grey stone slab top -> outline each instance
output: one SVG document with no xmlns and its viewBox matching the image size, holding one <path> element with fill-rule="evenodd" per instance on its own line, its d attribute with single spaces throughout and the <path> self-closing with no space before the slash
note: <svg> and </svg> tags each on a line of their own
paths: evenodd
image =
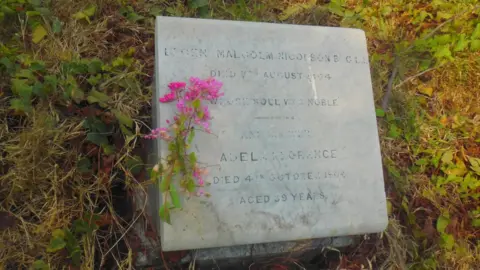
<svg viewBox="0 0 480 270">
<path fill-rule="evenodd" d="M 165 17 L 156 17 L 156 98 L 168 92 L 167 84 L 172 81 L 187 81 L 190 76 L 206 78 L 212 76 L 223 82 L 225 95 L 209 107 L 212 115 L 212 134 L 197 132 L 194 147 L 200 162 L 209 168 L 207 181 L 212 184 L 204 189 L 213 195 L 209 198 L 197 197 L 183 200 L 183 209 L 172 214 L 172 224 L 160 223 L 162 247 L 164 251 L 216 247 L 380 232 L 388 223 L 381 159 L 365 34 L 362 30 L 341 28 Z M 174 115 L 175 104 L 160 104 L 154 116 L 158 128 Z M 163 157 L 167 153 L 166 144 L 160 143 L 157 150 Z"/>
</svg>

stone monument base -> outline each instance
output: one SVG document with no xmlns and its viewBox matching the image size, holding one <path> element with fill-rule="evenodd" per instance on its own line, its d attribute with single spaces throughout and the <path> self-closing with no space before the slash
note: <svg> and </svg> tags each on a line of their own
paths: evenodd
<svg viewBox="0 0 480 270">
<path fill-rule="evenodd" d="M 336 250 L 340 251 L 351 246 L 356 242 L 354 237 L 345 236 L 339 237 L 315 239 L 298 241 L 279 242 L 236 246 L 193 250 L 182 252 L 178 251 L 172 252 L 164 252 L 164 259 L 169 260 L 169 254 L 176 253 L 175 257 L 182 256 L 175 264 L 181 265 L 186 268 L 190 265 L 204 269 L 221 269 L 225 268 L 232 269 L 247 269 L 250 265 L 258 263 L 264 263 L 269 260 L 287 258 L 304 262 L 309 262 L 327 250 Z M 161 247 L 150 244 L 145 253 L 141 253 L 137 258 L 137 267 L 140 268 L 154 267 L 154 269 L 161 269 L 164 264 L 161 254 Z"/>
</svg>

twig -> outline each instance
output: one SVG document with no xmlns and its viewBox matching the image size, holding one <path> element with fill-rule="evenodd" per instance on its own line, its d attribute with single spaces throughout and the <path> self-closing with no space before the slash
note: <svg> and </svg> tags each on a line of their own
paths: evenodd
<svg viewBox="0 0 480 270">
<path fill-rule="evenodd" d="M 399 56 L 395 54 L 395 58 L 393 66 L 393 70 L 391 75 L 389 79 L 385 95 L 383 99 L 382 105 L 382 109 L 385 111 L 387 110 L 388 104 L 392 89 L 394 79 L 395 79 L 398 69 L 399 60 Z"/>
<path fill-rule="evenodd" d="M 145 198 L 143 207 L 141 211 L 133 221 L 133 222 L 130 223 L 128 227 L 125 231 L 120 237 L 113 245 L 103 256 L 104 257 L 108 255 L 118 244 L 125 236 L 137 221 L 142 215 L 145 211 L 147 204 L 147 198 L 146 200 Z M 137 182 L 135 178 L 133 178 L 134 180 L 142 190 L 145 197 L 149 196 L 147 194 L 147 193 L 140 183 Z"/>
<path fill-rule="evenodd" d="M 418 77 L 421 76 L 426 73 L 434 70 L 439 68 L 439 67 L 443 66 L 443 64 L 437 67 L 431 68 L 430 68 L 426 70 L 414 75 L 409 77 L 401 82 L 392 88 L 396 89 L 409 81 Z"/>
<path fill-rule="evenodd" d="M 387 87 L 386 92 L 382 104 L 382 110 L 386 111 L 391 93 L 392 89 L 393 82 L 397 74 L 399 61 L 399 56 L 397 55 L 403 54 L 407 52 L 412 49 L 416 45 L 413 43 L 399 54 L 395 54 L 395 58 L 394 65 Z M 419 40 L 423 40 L 427 39 L 431 37 L 446 24 L 463 15 L 469 12 L 472 12 L 480 8 L 480 5 L 478 5 L 472 9 L 466 10 L 462 12 L 457 14 L 439 25 L 429 33 Z M 406 81 L 416 77 L 409 77 L 394 88 L 396 88 L 405 83 Z M 432 70 L 430 69 L 419 74 L 415 75 L 417 77 L 428 71 Z"/>
</svg>

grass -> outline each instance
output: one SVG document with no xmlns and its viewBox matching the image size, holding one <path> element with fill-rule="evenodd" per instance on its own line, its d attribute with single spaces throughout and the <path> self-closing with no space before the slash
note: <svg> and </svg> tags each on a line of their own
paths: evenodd
<svg viewBox="0 0 480 270">
<path fill-rule="evenodd" d="M 480 137 L 479 133 L 480 115 L 480 5 L 479 1 L 416 1 L 394 0 L 356 1 L 309 1 L 305 0 L 275 1 L 126 1 L 104 0 L 72 1 L 17 1 L 0 1 L 2 21 L 0 28 L 0 268 L 13 269 L 31 268 L 42 269 L 69 267 L 76 269 L 109 268 L 131 268 L 141 247 L 130 229 L 134 221 L 148 219 L 142 211 L 133 213 L 129 211 L 135 203 L 132 194 L 148 185 L 144 170 L 150 166 L 141 161 L 146 147 L 140 135 L 148 132 L 154 57 L 153 23 L 155 15 L 194 17 L 363 28 L 367 34 L 389 206 L 390 224 L 384 233 L 371 236 L 350 251 L 341 254 L 333 267 L 348 269 L 473 269 L 480 264 Z M 289 268 L 298 267 L 297 263 L 276 261 L 264 267 Z M 385 92 L 392 92 L 386 101 Z"/>
</svg>

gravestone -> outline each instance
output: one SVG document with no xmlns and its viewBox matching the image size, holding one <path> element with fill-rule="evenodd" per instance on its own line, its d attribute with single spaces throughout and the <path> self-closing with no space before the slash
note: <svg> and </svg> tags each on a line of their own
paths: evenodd
<svg viewBox="0 0 480 270">
<path fill-rule="evenodd" d="M 171 224 L 159 223 L 162 249 L 166 251 L 221 247 L 381 232 L 387 226 L 387 212 L 380 152 L 365 34 L 362 30 L 341 28 L 166 17 L 156 17 L 156 83 L 155 100 L 166 93 L 168 83 L 174 81 L 187 81 L 190 76 L 205 78 L 211 76 L 223 82 L 225 96 L 209 105 L 212 117 L 212 134 L 197 132 L 193 148 L 200 162 L 208 167 L 207 181 L 212 184 L 204 189 L 211 194 L 211 198 L 195 197 L 183 201 L 183 209 L 171 213 Z M 174 117 L 175 104 L 155 104 L 156 108 L 154 117 L 156 127 L 165 126 L 165 120 Z M 156 150 L 165 157 L 167 153 L 166 145 L 160 142 Z M 161 206 L 158 191 L 156 203 Z"/>
</svg>

